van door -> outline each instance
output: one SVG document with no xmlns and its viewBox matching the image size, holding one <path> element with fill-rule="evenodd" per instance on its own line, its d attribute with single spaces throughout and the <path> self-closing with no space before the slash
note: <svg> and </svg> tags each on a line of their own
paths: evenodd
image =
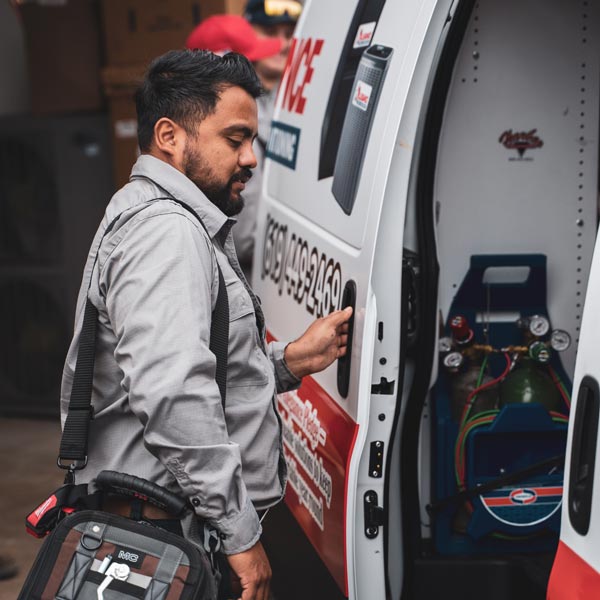
<svg viewBox="0 0 600 600">
<path fill-rule="evenodd" d="M 354 306 L 350 351 L 347 357 L 320 374 L 305 378 L 299 390 L 278 396 L 278 408 L 282 419 L 284 448 L 290 471 L 286 504 L 335 582 L 339 597 L 385 599 L 387 586 L 385 558 L 391 543 L 387 532 L 391 434 L 398 429 L 403 383 L 403 332 L 407 330 L 409 311 L 400 309 L 408 271 L 403 269 L 403 233 L 409 175 L 421 101 L 439 38 L 447 20 L 450 2 L 433 0 L 397 3 L 380 0 L 339 0 L 335 2 L 309 2 L 299 24 L 279 92 L 269 143 L 254 265 L 254 287 L 262 301 L 271 339 L 292 340 L 316 318 L 348 305 Z M 399 143 L 404 148 L 398 169 L 404 174 L 388 189 L 391 160 Z M 398 556 L 393 574 L 396 596 L 402 584 L 402 559 Z M 283 597 L 295 599 L 294 589 L 286 589 Z M 319 599 L 319 591 L 312 588 L 311 597 Z M 276 554 L 292 550 L 281 546 Z M 302 587 L 296 580 L 290 588 Z M 417 80 L 418 94 L 412 89 Z"/>
<path fill-rule="evenodd" d="M 419 387 L 407 405 L 412 414 L 403 420 L 402 449 L 417 426 L 416 401 L 427 396 L 421 420 L 421 447 L 432 452 L 412 474 L 413 487 L 404 483 L 402 500 L 405 523 L 416 533 L 403 544 L 404 553 L 412 552 L 415 575 L 410 598 L 438 598 L 451 590 L 455 598 L 539 598 L 545 596 L 549 568 L 558 537 L 562 498 L 573 497 L 571 510 L 584 528 L 593 515 L 586 506 L 593 474 L 595 390 L 593 368 L 575 378 L 575 397 L 581 393 L 585 408 L 568 410 L 576 347 L 591 358 L 592 342 L 580 339 L 582 298 L 585 294 L 597 222 L 598 142 L 598 37 L 594 35 L 600 21 L 597 4 L 530 0 L 460 2 L 454 15 L 468 9 L 456 56 L 438 75 L 449 80 L 431 95 L 417 181 L 421 189 L 416 206 L 428 228 L 419 241 L 435 251 L 440 276 L 421 296 L 422 300 L 437 294 L 437 304 L 420 313 L 429 337 L 440 336 L 439 355 L 428 368 L 427 339 L 419 352 Z M 562 473 L 569 415 L 573 440 L 573 471 Z M 411 491 L 420 485 L 421 501 L 431 498 L 427 511 L 415 509 Z M 574 598 L 575 582 L 567 580 L 562 598 Z M 564 536 L 559 556 L 576 535 Z M 563 496 L 563 474 L 565 483 L 579 487 Z M 420 252 L 422 281 L 432 279 L 422 271 L 426 253 Z M 517 385 L 532 375 L 527 386 Z M 430 476 L 423 472 L 431 464 Z"/>
<path fill-rule="evenodd" d="M 576 362 L 571 413 L 572 417 L 568 433 L 560 540 L 551 573 L 547 596 L 547 600 L 584 600 L 597 597 L 600 589 L 600 504 L 596 501 L 600 477 L 600 461 L 595 460 L 600 450 L 598 432 L 600 408 L 600 366 L 597 359 L 598 337 L 600 333 L 600 320 L 598 316 L 598 308 L 600 301 L 600 247 L 597 241 L 584 308 L 578 354 Z"/>
</svg>

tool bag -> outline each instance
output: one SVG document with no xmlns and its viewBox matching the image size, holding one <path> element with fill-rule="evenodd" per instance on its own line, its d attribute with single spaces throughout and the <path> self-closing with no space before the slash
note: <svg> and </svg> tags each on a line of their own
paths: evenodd
<svg viewBox="0 0 600 600">
<path fill-rule="evenodd" d="M 152 503 L 177 518 L 192 510 L 186 500 L 153 483 L 134 476 L 110 471 L 101 471 L 96 478 L 97 491 L 88 494 L 87 485 L 75 483 L 75 472 L 86 467 L 87 460 L 89 428 L 93 412 L 91 401 L 98 315 L 96 307 L 87 298 L 67 418 L 63 431 L 57 465 L 67 471 L 64 484 L 25 518 L 27 531 L 36 537 L 46 537 L 17 600 L 125 600 L 133 598 L 147 600 L 216 600 L 220 575 L 214 566 L 213 553 L 218 549 L 219 535 L 206 529 L 204 548 L 147 521 L 139 521 L 100 510 L 103 494 L 116 493 L 133 499 L 132 503 L 142 501 Z M 229 320 L 228 298 L 222 273 L 218 264 L 219 288 L 211 325 L 210 348 L 217 358 L 216 379 L 224 406 L 227 367 Z M 167 198 L 179 203 L 198 218 L 195 212 L 185 204 L 173 198 Z M 112 229 L 120 215 L 107 227 L 104 236 Z"/>
<path fill-rule="evenodd" d="M 182 537 L 155 526 L 101 511 L 82 511 L 74 513 L 61 521 L 46 540 L 39 553 L 19 596 L 19 600 L 122 600 L 133 599 L 156 600 L 180 600 L 213 599 L 217 597 L 217 581 L 207 555 Z"/>
</svg>

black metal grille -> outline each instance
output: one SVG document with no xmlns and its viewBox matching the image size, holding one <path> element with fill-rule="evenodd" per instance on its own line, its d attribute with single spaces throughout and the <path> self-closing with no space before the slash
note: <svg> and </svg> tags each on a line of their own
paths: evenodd
<svg viewBox="0 0 600 600">
<path fill-rule="evenodd" d="M 46 264 L 58 262 L 61 256 L 59 209 L 59 202 L 54 181 L 55 177 L 49 170 L 47 163 L 36 148 L 24 141 L 6 137 L 0 139 L 0 264 Z"/>
<path fill-rule="evenodd" d="M 64 310 L 48 290 L 46 286 L 18 278 L 0 283 L 0 331 L 2 331 L 2 343 L 0 343 L 0 376 L 3 381 L 3 387 L 13 388 L 16 393 L 34 397 L 51 393 L 58 392 L 68 337 L 68 325 L 65 321 Z M 24 406 L 19 408 L 26 412 L 29 408 Z M 58 405 L 58 394 L 55 401 Z"/>
</svg>

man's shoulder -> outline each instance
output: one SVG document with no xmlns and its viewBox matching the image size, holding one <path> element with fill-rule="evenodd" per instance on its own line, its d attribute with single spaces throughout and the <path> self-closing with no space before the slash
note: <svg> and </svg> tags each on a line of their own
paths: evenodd
<svg viewBox="0 0 600 600">
<path fill-rule="evenodd" d="M 184 244 L 186 240 L 196 239 L 194 245 L 206 252 L 212 254 L 212 241 L 196 216 L 175 199 L 167 195 L 158 188 L 154 190 L 137 186 L 132 182 L 115 194 L 106 209 L 106 229 L 99 255 L 99 262 L 101 269 L 119 247 L 126 248 L 128 252 L 137 251 L 144 253 L 148 247 L 159 244 L 179 242 Z M 185 231 L 194 231 L 193 239 L 186 235 Z"/>
<path fill-rule="evenodd" d="M 147 181 L 133 180 L 118 191 L 111 199 L 106 210 L 106 219 L 115 234 L 122 228 L 126 229 L 148 219 L 159 216 L 173 214 L 183 217 L 197 229 L 205 234 L 204 229 L 195 214 L 176 199 L 168 194 L 153 182 Z M 180 222 L 184 227 L 184 221 Z"/>
</svg>

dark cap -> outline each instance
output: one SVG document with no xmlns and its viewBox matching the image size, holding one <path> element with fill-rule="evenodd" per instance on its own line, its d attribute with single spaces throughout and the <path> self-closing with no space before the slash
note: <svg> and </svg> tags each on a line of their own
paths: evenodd
<svg viewBox="0 0 600 600">
<path fill-rule="evenodd" d="M 302 4 L 296 0 L 248 0 L 244 14 L 245 17 L 250 23 L 258 25 L 274 25 L 284 23 L 296 23 L 302 10 Z"/>
</svg>

